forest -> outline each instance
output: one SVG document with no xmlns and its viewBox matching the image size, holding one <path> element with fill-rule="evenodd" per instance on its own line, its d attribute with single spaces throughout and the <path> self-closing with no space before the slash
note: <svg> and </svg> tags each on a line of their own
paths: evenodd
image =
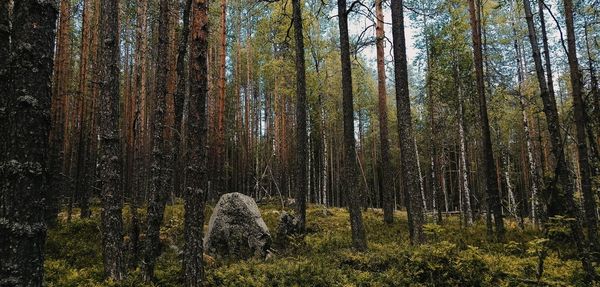
<svg viewBox="0 0 600 287">
<path fill-rule="evenodd" d="M 32 0 L 0 0 L 0 286 L 600 286 L 599 198 L 600 194 L 600 0 Z"/>
</svg>

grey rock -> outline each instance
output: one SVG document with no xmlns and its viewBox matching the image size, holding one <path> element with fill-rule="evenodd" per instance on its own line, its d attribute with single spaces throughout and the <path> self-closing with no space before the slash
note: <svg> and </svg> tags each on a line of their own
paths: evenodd
<svg viewBox="0 0 600 287">
<path fill-rule="evenodd" d="M 271 236 L 267 226 L 262 218 L 258 207 L 252 198 L 240 193 L 228 193 L 222 195 L 215 207 L 209 221 L 208 230 L 204 239 L 205 253 L 216 258 L 226 258 L 247 259 L 253 257 L 264 258 L 267 256 L 271 243 Z"/>
</svg>

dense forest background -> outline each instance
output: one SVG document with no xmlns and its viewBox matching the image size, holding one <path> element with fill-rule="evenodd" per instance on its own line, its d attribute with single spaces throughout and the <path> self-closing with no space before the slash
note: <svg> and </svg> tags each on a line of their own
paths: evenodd
<svg viewBox="0 0 600 287">
<path fill-rule="evenodd" d="M 43 271 L 44 245 L 47 233 L 56 240 L 58 232 L 89 218 L 100 218 L 103 276 L 117 281 L 125 279 L 126 270 L 139 268 L 141 281 L 156 282 L 155 268 L 164 258 L 166 220 L 182 208 L 183 281 L 175 281 L 190 287 L 204 284 L 202 245 L 205 206 L 211 207 L 225 192 L 241 192 L 274 210 L 292 208 L 299 221 L 299 234 L 310 234 L 316 208 L 332 208 L 334 223 L 342 207 L 349 207 L 351 245 L 357 252 L 372 249 L 367 239 L 390 233 L 399 223 L 409 227 L 402 231 L 415 246 L 439 241 L 439 233 L 481 229 L 485 243 L 508 244 L 522 235 L 534 249 L 537 284 L 542 278 L 544 262 L 551 250 L 572 249 L 564 259 L 577 262 L 583 283 L 596 279 L 599 246 L 597 201 L 600 188 L 600 90 L 598 67 L 600 59 L 600 2 L 596 0 L 476 0 L 306 1 L 103 0 L 19 1 L 0 0 L 0 74 L 2 147 L 0 232 L 2 267 L 0 285 L 40 286 Z M 384 232 L 371 227 L 385 221 Z"/>
</svg>

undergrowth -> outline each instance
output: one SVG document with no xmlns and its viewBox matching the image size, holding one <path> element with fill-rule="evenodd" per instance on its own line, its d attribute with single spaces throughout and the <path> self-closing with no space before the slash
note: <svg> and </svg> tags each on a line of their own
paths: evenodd
<svg viewBox="0 0 600 287">
<path fill-rule="evenodd" d="M 352 249 L 348 213 L 345 209 L 310 206 L 308 211 L 307 234 L 303 237 L 289 237 L 284 244 L 273 245 L 273 255 L 266 260 L 232 261 L 208 261 L 206 269 L 207 286 L 536 286 L 585 286 L 580 262 L 575 258 L 560 253 L 561 246 L 550 246 L 545 250 L 544 271 L 540 277 L 537 272 L 539 249 L 546 241 L 539 232 L 531 228 L 519 229 L 517 225 L 507 220 L 506 242 L 502 243 L 491 243 L 487 240 L 484 222 L 477 222 L 472 228 L 461 227 L 459 218 L 447 217 L 441 225 L 429 224 L 424 227 L 430 242 L 422 246 L 414 247 L 409 244 L 406 217 L 405 213 L 397 212 L 393 224 L 387 225 L 382 222 L 382 213 L 377 210 L 369 210 L 363 213 L 370 248 L 365 252 L 357 252 Z M 183 208 L 181 203 L 167 207 L 161 237 L 163 252 L 158 262 L 156 271 L 157 281 L 149 285 L 142 283 L 139 267 L 131 266 L 126 280 L 118 283 L 104 281 L 103 277 L 99 212 L 95 209 L 91 220 L 74 218 L 68 223 L 64 221 L 56 228 L 49 231 L 46 250 L 45 281 L 46 286 L 181 286 L 181 255 L 183 244 Z M 274 236 L 280 209 L 277 205 L 268 203 L 260 205 L 263 218 Z M 129 219 L 129 210 L 125 208 L 124 218 Z M 129 245 L 129 237 L 125 235 L 125 246 Z M 125 220 L 126 229 L 131 223 Z M 207 208 L 207 218 L 212 210 Z"/>
</svg>

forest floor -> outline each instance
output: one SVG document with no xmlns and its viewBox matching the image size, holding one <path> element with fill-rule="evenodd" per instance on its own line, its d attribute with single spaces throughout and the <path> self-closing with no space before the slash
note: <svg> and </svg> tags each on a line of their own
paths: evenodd
<svg viewBox="0 0 600 287">
<path fill-rule="evenodd" d="M 394 224 L 390 225 L 383 224 L 381 211 L 370 209 L 363 214 L 369 242 L 368 252 L 357 252 L 351 249 L 351 238 L 347 210 L 340 208 L 328 208 L 326 213 L 323 207 L 310 205 L 307 214 L 307 224 L 308 234 L 304 237 L 289 238 L 285 247 L 277 243 L 274 247 L 274 255 L 265 261 L 255 259 L 247 261 L 217 261 L 210 259 L 207 263 L 206 274 L 208 286 L 531 286 L 535 285 L 539 251 L 547 251 L 540 285 L 549 286 L 584 286 L 581 264 L 572 255 L 572 250 L 563 246 L 554 246 L 543 239 L 541 232 L 528 228 L 521 230 L 515 222 L 507 221 L 506 243 L 489 243 L 486 239 L 485 221 L 479 221 L 472 227 L 462 228 L 458 217 L 446 217 L 443 225 L 427 224 L 425 229 L 430 243 L 417 247 L 409 245 L 406 213 L 397 211 Z M 65 213 L 61 214 L 63 221 L 57 228 L 49 230 L 45 266 L 45 286 L 143 286 L 139 268 L 130 270 L 126 280 L 118 284 L 102 280 L 102 259 L 99 210 L 95 209 L 92 218 L 85 220 L 74 218 L 68 224 L 65 220 Z M 158 282 L 153 286 L 181 286 L 181 265 L 180 256 L 183 246 L 183 204 L 176 204 L 166 207 L 165 223 L 161 229 L 161 240 L 164 245 L 164 251 L 157 265 L 156 275 Z M 273 203 L 259 204 L 264 219 L 274 237 L 281 208 Z M 129 210 L 125 208 L 124 215 L 127 234 L 129 226 Z M 212 209 L 208 207 L 206 223 Z M 130 242 L 127 235 L 124 240 Z"/>
</svg>

